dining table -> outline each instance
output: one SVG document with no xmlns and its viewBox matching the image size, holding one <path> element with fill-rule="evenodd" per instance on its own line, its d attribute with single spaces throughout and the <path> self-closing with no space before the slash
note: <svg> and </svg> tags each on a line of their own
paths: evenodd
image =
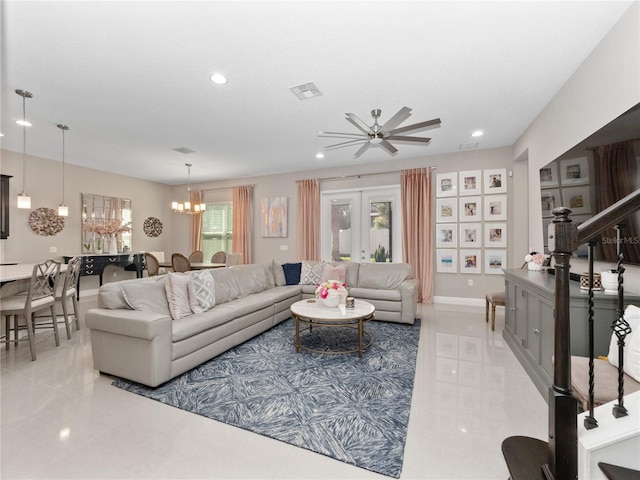
<svg viewBox="0 0 640 480">
<path fill-rule="evenodd" d="M 190 264 L 191 270 L 198 270 L 218 268 L 223 268 L 227 265 L 224 263 L 200 262 L 191 262 Z M 172 263 L 166 261 L 159 263 L 159 267 L 167 268 L 172 269 Z"/>
<path fill-rule="evenodd" d="M 35 264 L 36 263 L 18 263 L 20 264 L 6 265 L 0 265 L 0 284 L 20 280 L 31 278 Z M 67 268 L 67 264 L 60 264 L 60 273 L 65 272 Z"/>
</svg>

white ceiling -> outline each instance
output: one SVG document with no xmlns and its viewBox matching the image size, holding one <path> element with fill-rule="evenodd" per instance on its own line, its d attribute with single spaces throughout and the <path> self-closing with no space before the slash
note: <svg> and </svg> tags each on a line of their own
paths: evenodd
<svg viewBox="0 0 640 480">
<path fill-rule="evenodd" d="M 169 184 L 186 183 L 186 162 L 193 163 L 192 181 L 205 181 L 376 162 L 388 169 L 393 160 L 458 151 L 459 145 L 472 142 L 471 132 L 484 129 L 479 148 L 511 146 L 633 2 L 632 1 L 438 1 L 257 1 L 147 1 L 137 2 L 1 1 L 2 27 L 2 148 L 22 152 L 22 128 L 14 123 L 22 116 L 22 99 L 13 91 L 24 88 L 35 96 L 27 101 L 27 116 L 34 126 L 27 129 L 27 154 L 61 160 L 62 133 L 55 125 L 62 122 L 71 128 L 66 137 L 66 162 Z M 442 127 L 421 133 L 434 139 L 429 146 L 396 145 L 400 152 L 394 157 L 375 147 L 354 161 L 355 146 L 326 153 L 326 158 L 318 161 L 314 155 L 335 140 L 317 137 L 318 131 L 357 131 L 343 118 L 346 112 L 354 113 L 370 124 L 372 108 L 382 109 L 381 124 L 403 106 L 413 108 L 413 115 L 404 125 L 441 117 Z M 288 88 L 309 81 L 316 83 L 323 96 L 299 101 Z M 226 86 L 213 85 L 208 76 L 220 71 L 230 79 Z M 196 152 L 186 155 L 172 150 L 184 146 Z"/>
</svg>

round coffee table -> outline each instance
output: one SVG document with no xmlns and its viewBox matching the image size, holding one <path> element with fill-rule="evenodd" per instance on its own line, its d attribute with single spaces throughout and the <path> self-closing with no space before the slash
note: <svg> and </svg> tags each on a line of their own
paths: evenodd
<svg viewBox="0 0 640 480">
<path fill-rule="evenodd" d="M 296 352 L 299 352 L 301 348 L 310 351 L 319 353 L 342 354 L 358 352 L 360 358 L 364 349 L 371 345 L 372 340 L 370 334 L 364 331 L 364 323 L 374 318 L 375 306 L 365 301 L 356 299 L 354 308 L 346 309 L 345 305 L 341 304 L 337 307 L 325 307 L 319 299 L 309 299 L 296 302 L 290 308 L 292 316 L 295 320 L 295 340 Z M 314 327 L 352 328 L 358 330 L 358 345 L 352 349 L 344 350 L 318 350 L 301 344 L 300 333 L 306 331 L 312 332 Z M 301 329 L 301 323 L 306 324 L 306 328 Z"/>
</svg>

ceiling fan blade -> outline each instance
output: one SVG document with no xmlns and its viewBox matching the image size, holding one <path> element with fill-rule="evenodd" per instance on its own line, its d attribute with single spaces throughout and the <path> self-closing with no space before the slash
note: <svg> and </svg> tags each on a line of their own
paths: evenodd
<svg viewBox="0 0 640 480">
<path fill-rule="evenodd" d="M 324 147 L 324 150 L 331 150 L 355 145 L 365 141 L 364 139 L 355 139 L 357 140 L 352 140 L 331 145 Z"/>
<path fill-rule="evenodd" d="M 392 144 L 387 141 L 387 140 L 383 139 L 378 145 L 380 147 L 384 150 L 391 155 L 395 155 L 398 151 Z"/>
<path fill-rule="evenodd" d="M 396 142 L 405 143 L 421 143 L 426 144 L 430 143 L 431 139 L 432 138 L 420 137 L 403 136 L 395 135 L 385 137 L 387 140 L 391 140 Z"/>
<path fill-rule="evenodd" d="M 354 155 L 354 158 L 358 158 L 371 147 L 371 143 L 367 141 Z"/>
<path fill-rule="evenodd" d="M 393 129 L 402 123 L 406 120 L 411 116 L 411 109 L 405 106 L 389 119 L 385 124 L 381 126 L 381 130 L 387 132 Z"/>
<path fill-rule="evenodd" d="M 391 135 L 397 135 L 397 134 L 422 130 L 439 127 L 442 121 L 438 118 L 427 121 L 399 128 L 388 132 Z"/>
<path fill-rule="evenodd" d="M 364 140 L 368 139 L 368 136 L 362 134 L 352 133 L 330 132 L 318 132 L 318 137 L 335 138 L 347 138 L 360 139 Z"/>
<path fill-rule="evenodd" d="M 353 113 L 346 113 L 346 120 L 353 124 L 357 128 L 365 134 L 368 135 L 374 133 L 369 126 Z"/>
</svg>

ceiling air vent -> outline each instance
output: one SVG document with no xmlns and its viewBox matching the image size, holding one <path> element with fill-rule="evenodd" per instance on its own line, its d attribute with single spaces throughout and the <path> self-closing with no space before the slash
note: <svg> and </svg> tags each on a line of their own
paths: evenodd
<svg viewBox="0 0 640 480">
<path fill-rule="evenodd" d="M 185 147 L 177 147 L 172 149 L 180 153 L 185 154 L 195 153 L 195 151 Z"/>
<path fill-rule="evenodd" d="M 470 143 L 460 144 L 458 148 L 460 149 L 458 150 L 472 149 L 476 148 L 479 146 L 479 142 L 474 142 Z"/>
<path fill-rule="evenodd" d="M 304 100 L 322 95 L 322 94 L 312 81 L 311 82 L 291 87 L 289 88 L 299 100 Z"/>
</svg>

